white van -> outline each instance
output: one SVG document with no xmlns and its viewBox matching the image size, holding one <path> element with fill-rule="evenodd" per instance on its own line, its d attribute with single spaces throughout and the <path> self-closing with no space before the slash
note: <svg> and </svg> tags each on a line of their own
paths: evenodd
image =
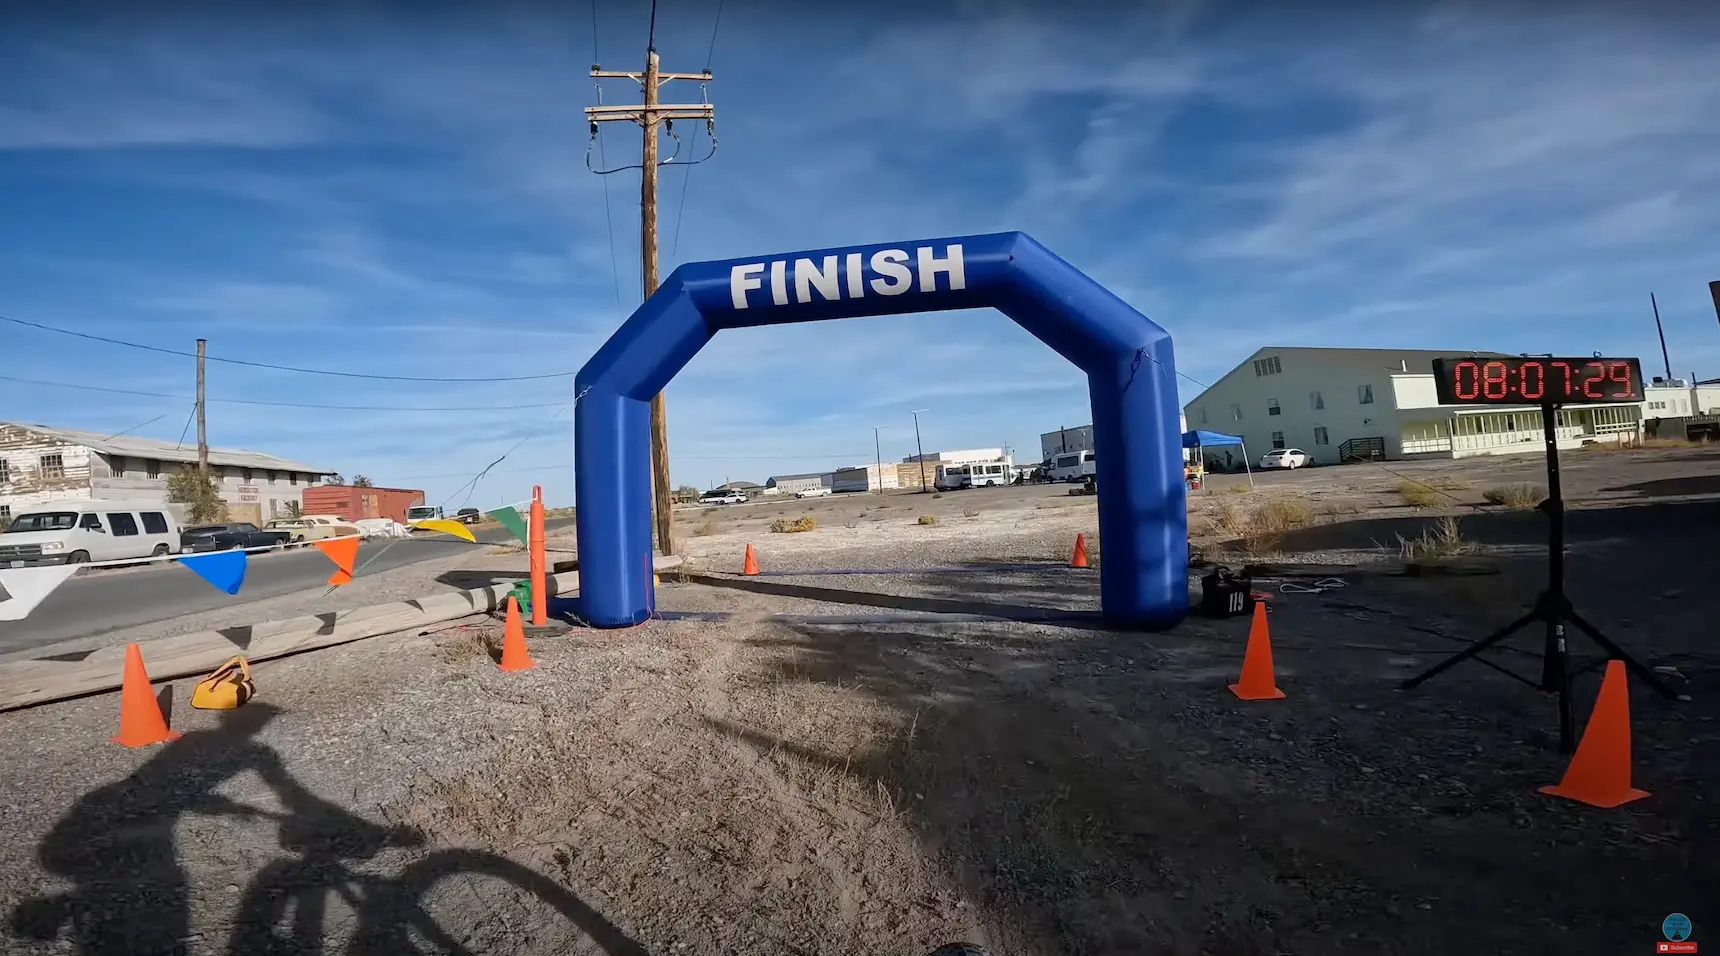
<svg viewBox="0 0 1720 956">
<path fill-rule="evenodd" d="M 1047 479 L 1056 482 L 1078 482 L 1095 473 L 1094 454 L 1091 450 L 1058 454 L 1049 459 L 1047 467 Z"/>
<path fill-rule="evenodd" d="M 971 488 L 1009 485 L 1013 479 L 1012 468 L 1008 462 L 970 463 L 959 478 L 957 488 Z"/>
<path fill-rule="evenodd" d="M 0 567 L 14 568 L 38 565 L 69 564 L 135 559 L 179 553 L 181 527 L 168 506 L 159 502 L 138 502 L 73 499 L 28 506 L 0 532 Z"/>
</svg>

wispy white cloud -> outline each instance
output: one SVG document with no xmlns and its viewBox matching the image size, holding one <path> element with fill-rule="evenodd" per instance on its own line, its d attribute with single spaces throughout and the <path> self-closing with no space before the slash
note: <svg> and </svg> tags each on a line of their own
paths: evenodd
<svg viewBox="0 0 1720 956">
<path fill-rule="evenodd" d="M 904 10 L 897 19 L 835 6 L 816 23 L 730 5 L 717 51 L 717 158 L 692 170 L 681 216 L 682 171 L 665 171 L 661 204 L 664 275 L 679 261 L 924 236 L 1025 228 L 1174 332 L 1181 370 L 1208 382 L 1262 343 L 1642 350 L 1646 292 L 1658 291 L 1676 350 L 1692 363 L 1720 363 L 1703 283 L 1720 247 L 1712 105 L 1720 100 L 1713 45 L 1667 15 L 1451 5 L 1357 17 L 1317 9 L 1292 18 L 1185 2 L 1136 9 L 969 2 L 956 15 Z M 12 40 L 28 82 L 0 91 L 0 186 L 58 187 L 60 229 L 42 237 L 0 227 L 0 287 L 42 319 L 123 328 L 179 346 L 204 333 L 217 353 L 408 375 L 511 375 L 577 369 L 638 299 L 636 176 L 597 178 L 585 170 L 588 35 L 559 22 L 521 15 L 411 22 L 356 15 L 341 32 L 285 19 Z M 886 422 L 886 458 L 912 453 L 909 408 L 926 407 L 926 446 L 1035 445 L 1037 431 L 1086 421 L 1081 375 L 999 316 L 945 315 L 839 322 L 720 335 L 668 389 L 676 479 L 701 484 L 836 463 L 813 455 L 870 457 L 872 425 Z M 376 477 L 473 473 L 530 432 L 502 471 L 566 462 L 572 426 L 545 411 L 340 413 L 213 405 L 218 437 Z M 212 395 L 382 405 L 503 405 L 570 398 L 569 380 L 473 386 L 341 381 L 220 368 Z M 161 236 L 120 241 L 74 194 L 86 184 L 151 220 Z M 679 24 L 663 45 L 667 68 L 701 68 L 707 27 Z M 126 354 L 94 353 L 58 376 L 150 380 Z M 147 417 L 67 396 L 68 426 Z M 637 154 L 637 138 L 611 123 L 602 134 L 612 164 Z M 631 38 L 599 51 L 608 66 L 638 58 Z M 572 492 L 560 471 L 539 475 L 554 495 Z M 432 496 L 465 480 L 433 479 Z"/>
</svg>

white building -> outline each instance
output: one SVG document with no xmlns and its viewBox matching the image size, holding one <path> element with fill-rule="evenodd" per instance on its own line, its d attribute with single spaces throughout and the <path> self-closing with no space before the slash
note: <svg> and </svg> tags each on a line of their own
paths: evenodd
<svg viewBox="0 0 1720 956">
<path fill-rule="evenodd" d="M 1702 385 L 1694 384 L 1682 379 L 1669 380 L 1656 378 L 1645 388 L 1645 408 L 1643 417 L 1648 420 L 1710 414 L 1720 414 L 1720 385 L 1706 384 Z"/>
<path fill-rule="evenodd" d="M 835 471 L 828 472 L 773 476 L 767 479 L 763 490 L 763 494 L 793 494 L 822 487 L 834 489 Z"/>
<path fill-rule="evenodd" d="M 1434 457 L 1439 458 L 1541 451 L 1543 435 L 1539 407 L 1471 407 L 1438 405 L 1431 365 L 1435 358 L 1459 355 L 1510 357 L 1493 351 L 1270 347 L 1261 349 L 1184 406 L 1187 427 L 1240 436 L 1255 459 L 1274 448 L 1299 448 L 1323 465 L 1352 460 Z M 1574 407 L 1558 411 L 1557 432 L 1562 448 L 1641 435 L 1644 402 Z M 1214 448 L 1207 457 L 1223 456 Z"/>
<path fill-rule="evenodd" d="M 915 464 L 923 460 L 927 463 L 954 465 L 1000 461 L 1005 457 L 1005 450 L 1001 447 L 967 449 L 951 451 L 939 451 L 906 457 L 901 460 L 905 464 Z"/>
<path fill-rule="evenodd" d="M 0 423 L 0 520 L 8 519 L 26 506 L 51 500 L 93 498 L 166 501 L 168 475 L 197 467 L 197 447 L 129 436 L 108 437 L 95 433 L 30 424 Z M 289 512 L 289 504 L 302 504 L 302 491 L 332 471 L 255 452 L 209 448 L 211 474 L 232 520 L 260 523 Z M 175 507 L 176 516 L 183 519 L 183 508 Z"/>
</svg>

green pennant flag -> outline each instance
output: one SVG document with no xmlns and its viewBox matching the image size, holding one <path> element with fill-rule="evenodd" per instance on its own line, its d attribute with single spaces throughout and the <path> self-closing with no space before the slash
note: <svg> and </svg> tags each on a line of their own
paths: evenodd
<svg viewBox="0 0 1720 956">
<path fill-rule="evenodd" d="M 484 513 L 489 517 L 495 520 L 506 528 L 512 533 L 523 543 L 529 545 L 529 533 L 525 522 L 517 510 L 510 505 Z"/>
</svg>

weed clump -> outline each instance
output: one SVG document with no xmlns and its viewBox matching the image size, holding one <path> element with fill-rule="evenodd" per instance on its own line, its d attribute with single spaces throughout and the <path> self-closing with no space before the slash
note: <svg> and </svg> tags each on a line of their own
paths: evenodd
<svg viewBox="0 0 1720 956">
<path fill-rule="evenodd" d="M 1532 510 L 1548 496 L 1547 488 L 1529 484 L 1509 484 L 1485 489 L 1482 493 L 1483 500 L 1491 504 L 1505 507 L 1515 510 Z"/>
<path fill-rule="evenodd" d="M 805 516 L 795 519 L 780 518 L 772 522 L 770 528 L 772 533 L 797 533 L 814 531 L 816 527 L 816 522 L 812 517 Z"/>
</svg>

